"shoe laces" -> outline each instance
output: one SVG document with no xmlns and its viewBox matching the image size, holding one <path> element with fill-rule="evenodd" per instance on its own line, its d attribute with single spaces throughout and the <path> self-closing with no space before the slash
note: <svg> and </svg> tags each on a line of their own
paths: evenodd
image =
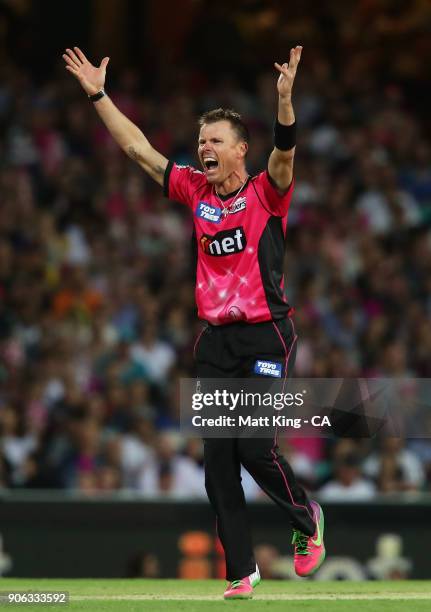
<svg viewBox="0 0 431 612">
<path fill-rule="evenodd" d="M 240 587 L 244 585 L 244 584 L 243 580 L 235 580 L 231 582 L 231 589 L 235 589 Z"/>
<path fill-rule="evenodd" d="M 293 532 L 292 544 L 296 545 L 295 546 L 295 554 L 300 555 L 309 555 L 310 553 L 308 548 L 309 538 L 310 537 L 298 530 L 294 529 Z"/>
</svg>

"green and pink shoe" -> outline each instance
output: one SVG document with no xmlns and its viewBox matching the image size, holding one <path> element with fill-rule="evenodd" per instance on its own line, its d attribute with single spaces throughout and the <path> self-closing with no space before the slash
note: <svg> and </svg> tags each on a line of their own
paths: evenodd
<svg viewBox="0 0 431 612">
<path fill-rule="evenodd" d="M 317 502 L 312 501 L 311 506 L 313 509 L 316 528 L 313 535 L 309 536 L 294 528 L 292 544 L 294 544 L 294 563 L 295 571 L 298 576 L 305 577 L 313 575 L 321 566 L 325 558 L 325 548 L 323 540 L 324 530 L 324 517 L 322 509 Z M 261 579 L 258 567 L 256 566 L 256 570 L 253 574 L 241 579 L 232 581 L 229 585 L 224 594 L 224 599 L 228 600 L 233 599 L 252 599 L 254 587 L 260 583 Z"/>
<path fill-rule="evenodd" d="M 313 509 L 316 526 L 315 532 L 312 536 L 308 536 L 298 530 L 294 529 L 292 544 L 294 544 L 294 563 L 295 571 L 298 576 L 305 577 L 310 576 L 316 572 L 322 564 L 325 558 L 325 548 L 323 540 L 324 528 L 324 518 L 322 509 L 317 502 L 311 501 L 311 505 Z"/>
<path fill-rule="evenodd" d="M 224 594 L 224 599 L 228 600 L 235 599 L 251 599 L 253 596 L 253 591 L 254 587 L 260 583 L 261 579 L 258 567 L 256 566 L 256 571 L 250 575 L 244 578 L 237 580 L 232 581 L 229 585 Z"/>
</svg>

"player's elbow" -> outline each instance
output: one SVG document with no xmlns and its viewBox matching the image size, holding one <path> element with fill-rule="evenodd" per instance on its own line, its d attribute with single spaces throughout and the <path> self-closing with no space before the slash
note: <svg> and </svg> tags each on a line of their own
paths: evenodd
<svg viewBox="0 0 431 612">
<path fill-rule="evenodd" d="M 280 191 L 285 191 L 290 187 L 293 177 L 293 156 L 292 159 L 281 163 L 273 164 L 269 163 L 268 168 L 269 175 L 276 186 Z"/>
<path fill-rule="evenodd" d="M 150 158 L 151 154 L 151 145 L 144 145 L 141 143 L 133 143 L 125 146 L 125 151 L 128 156 L 133 160 L 140 164 L 144 164 Z"/>
<path fill-rule="evenodd" d="M 273 181 L 276 187 L 280 192 L 284 192 L 288 190 L 292 182 L 293 177 L 293 173 L 288 174 L 290 175 L 283 176 L 279 178 L 273 179 Z"/>
</svg>

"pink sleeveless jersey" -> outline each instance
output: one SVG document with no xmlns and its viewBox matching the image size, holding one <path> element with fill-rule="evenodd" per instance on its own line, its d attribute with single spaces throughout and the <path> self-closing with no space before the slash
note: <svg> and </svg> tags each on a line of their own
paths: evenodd
<svg viewBox="0 0 431 612">
<path fill-rule="evenodd" d="M 284 256 L 287 219 L 287 214 L 293 190 L 293 182 L 285 195 L 280 195 L 272 183 L 267 170 L 250 178 L 238 195 L 221 199 L 217 195 L 213 186 L 208 183 L 204 173 L 189 166 L 181 166 L 169 162 L 165 175 L 164 191 L 167 198 L 186 204 L 193 213 L 197 251 L 196 297 L 199 317 L 214 325 L 243 321 L 250 323 L 261 322 L 285 317 L 290 308 L 284 296 L 283 260 Z"/>
</svg>

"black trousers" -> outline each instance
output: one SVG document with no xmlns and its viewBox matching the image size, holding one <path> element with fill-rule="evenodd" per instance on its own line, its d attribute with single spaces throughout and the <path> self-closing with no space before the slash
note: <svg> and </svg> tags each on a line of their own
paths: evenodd
<svg viewBox="0 0 431 612">
<path fill-rule="evenodd" d="M 286 513 L 286 517 L 292 526 L 311 536 L 315 530 L 312 509 L 304 489 L 299 485 L 289 464 L 279 452 L 275 433 L 274 438 L 250 438 L 204 439 L 205 483 L 207 494 L 216 515 L 218 534 L 224 548 L 226 561 L 226 578 L 230 581 L 242 578 L 255 571 L 256 563 L 254 558 L 250 528 L 240 474 L 242 464 L 257 483 Z M 291 375 L 296 355 L 296 337 L 292 321 L 288 319 L 252 324 L 242 322 L 219 326 L 208 325 L 197 340 L 195 351 L 198 378 L 255 378 L 254 368 L 257 360 L 271 361 L 282 364 L 282 376 L 287 378 Z"/>
</svg>

